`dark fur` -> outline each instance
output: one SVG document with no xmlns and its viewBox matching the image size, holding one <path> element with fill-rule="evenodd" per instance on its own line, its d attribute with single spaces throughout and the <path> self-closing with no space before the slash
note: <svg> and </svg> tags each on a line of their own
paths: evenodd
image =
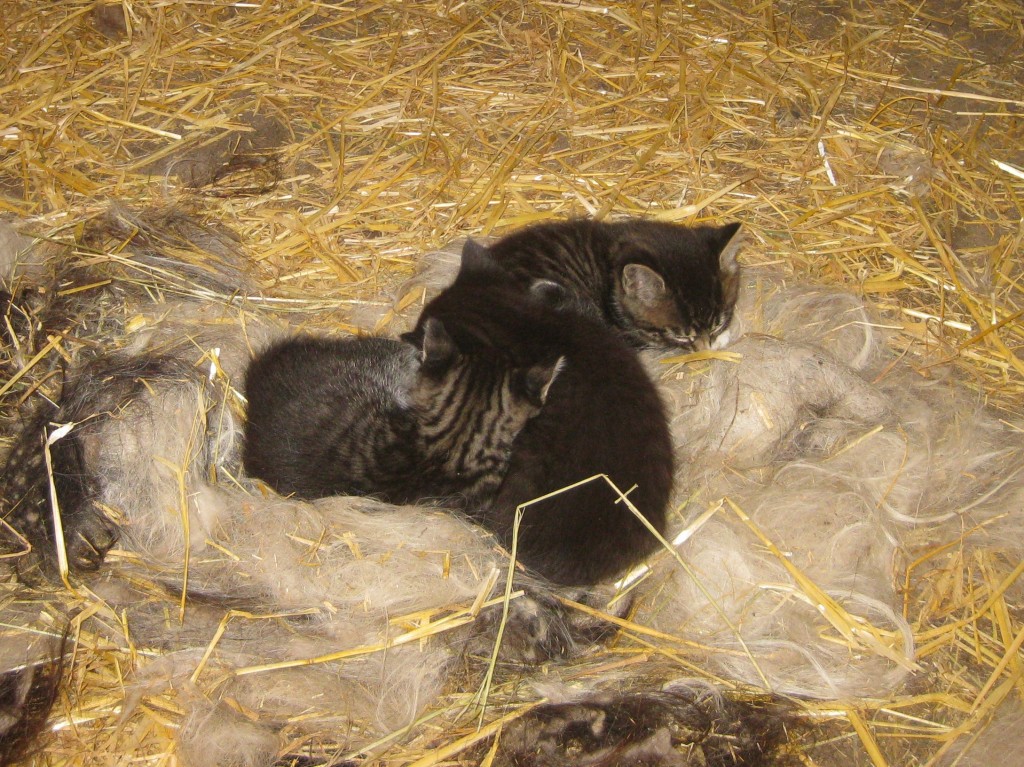
<svg viewBox="0 0 1024 767">
<path fill-rule="evenodd" d="M 544 223 L 518 230 L 485 248 L 492 258 L 508 270 L 522 287 L 544 291 L 561 290 L 577 309 L 604 319 L 635 345 L 704 348 L 713 344 L 730 324 L 739 288 L 739 266 L 736 260 L 739 224 L 694 227 L 637 219 L 609 223 L 581 219 L 562 222 Z M 481 250 L 482 246 L 469 241 L 465 248 Z"/>
<path fill-rule="evenodd" d="M 45 457 L 45 442 L 51 429 L 50 423 L 58 421 L 61 414 L 57 408 L 46 405 L 30 422 L 18 438 L 5 463 L 0 493 L 5 520 L 30 544 L 24 557 L 16 560 L 20 570 L 25 574 L 41 563 L 48 575 L 56 575 L 55 535 L 49 494 L 50 490 Z M 61 505 L 69 558 L 75 569 L 93 570 L 91 555 L 95 548 L 91 543 L 78 548 L 77 519 L 90 515 L 87 499 L 93 494 L 93 482 L 84 471 L 81 450 L 76 437 L 70 436 L 50 446 L 54 487 Z M 4 547 L 16 548 L 19 542 L 11 539 Z"/>
<path fill-rule="evenodd" d="M 252 363 L 245 378 L 248 414 L 245 437 L 244 463 L 248 473 L 267 482 L 279 492 L 309 498 L 346 494 L 373 495 L 393 503 L 412 503 L 430 498 L 475 505 L 489 501 L 501 481 L 512 442 L 524 423 L 540 409 L 552 376 L 556 373 L 555 361 L 514 370 L 494 355 L 459 355 L 440 323 L 433 323 L 419 339 L 419 349 L 405 342 L 380 338 L 335 339 L 293 338 L 271 348 Z"/>
<path fill-rule="evenodd" d="M 770 699 L 754 700 L 732 699 L 685 688 L 669 691 L 650 690 L 619 694 L 593 693 L 572 702 L 541 705 L 506 727 L 500 737 L 496 764 L 512 767 L 669 767 L 680 765 L 704 765 L 708 767 L 768 767 L 781 764 L 778 753 L 787 738 L 786 725 L 796 721 L 783 705 Z"/>
<path fill-rule="evenodd" d="M 553 383 L 543 411 L 526 425 L 515 442 L 507 475 L 493 504 L 475 513 L 477 520 L 511 545 L 516 506 L 597 474 L 607 474 L 625 492 L 637 485 L 628 497 L 657 530 L 663 531 L 673 475 L 672 445 L 661 400 L 633 350 L 603 324 L 573 311 L 557 311 L 519 286 L 517 281 L 485 255 L 467 252 L 456 282 L 426 306 L 414 336 L 432 319 L 441 319 L 462 352 L 468 355 L 502 353 L 515 365 L 530 365 L 564 356 L 565 365 Z M 545 577 L 568 586 L 590 584 L 618 574 L 650 553 L 658 543 L 603 481 L 598 480 L 527 508 L 518 538 L 518 559 Z"/>
<path fill-rule="evenodd" d="M 0 673 L 0 767 L 6 767 L 23 761 L 41 748 L 40 738 L 57 697 L 61 681 L 64 677 L 67 637 L 66 632 L 52 656 L 16 669 Z"/>
<path fill-rule="evenodd" d="M 130 403 L 149 381 L 192 377 L 196 374 L 187 364 L 174 358 L 157 355 L 142 357 L 115 354 L 93 360 L 74 371 L 65 382 L 58 407 L 46 406 L 27 424 L 7 458 L 0 487 L 3 512 L 7 521 L 27 539 L 32 548 L 31 554 L 17 565 L 23 573 L 42 565 L 45 574 L 56 575 L 56 548 L 44 445 L 48 435 L 61 424 L 75 423 L 74 429 L 50 445 L 53 485 L 58 500 L 69 567 L 72 572 L 87 572 L 97 570 L 120 535 L 116 526 L 92 501 L 100 495 L 102 478 L 89 470 L 82 441 L 91 431 L 102 428 L 105 419 L 116 417 L 117 411 Z"/>
</svg>

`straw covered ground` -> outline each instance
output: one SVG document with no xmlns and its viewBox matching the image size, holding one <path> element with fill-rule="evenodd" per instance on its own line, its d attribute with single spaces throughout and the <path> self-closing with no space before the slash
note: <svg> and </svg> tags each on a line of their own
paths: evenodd
<svg viewBox="0 0 1024 767">
<path fill-rule="evenodd" d="M 115 255 L 137 231 L 91 239 L 89 223 L 112 209 L 148 212 L 146 221 L 197 220 L 216 230 L 244 255 L 247 307 L 322 329 L 369 330 L 365 317 L 381 317 L 422 256 L 466 235 L 489 235 L 550 217 L 640 215 L 684 223 L 741 221 L 747 236 L 741 259 L 749 277 L 845 288 L 872 305 L 897 363 L 917 380 L 952 379 L 1011 429 L 1024 415 L 1024 13 L 1016 0 L 738 2 L 280 2 L 132 2 L 4 0 L 0 41 L 0 217 L 29 240 L 0 241 L 12 253 L 34 239 L 84 260 Z M 1024 696 L 1024 566 L 954 537 L 920 547 L 900 546 L 890 577 L 913 635 L 920 675 L 892 697 L 807 703 L 816 731 L 792 744 L 792 758 L 802 764 L 938 765 L 992 727 L 1020 720 Z M 32 617 L 32 630 L 59 636 L 63 619 L 73 615 L 69 682 L 59 695 L 45 752 L 30 758 L 37 764 L 174 764 L 181 716 L 172 697 L 156 694 L 125 702 L 124 681 L 159 648 L 120 644 L 84 628 L 90 615 L 119 620 L 91 591 L 14 590 L 0 594 L 5 614 Z M 15 413 L 57 378 L 43 374 L 105 340 L 70 334 L 38 343 L 39 355 L 8 354 L 10 377 L 0 382 L 4 453 L 11 445 Z M 374 764 L 458 764 L 490 758 L 468 748 L 479 739 L 473 719 L 439 732 L 428 719 L 375 753 Z M 693 674 L 682 645 L 626 623 L 622 637 L 560 679 L 677 661 Z M 183 284 L 163 284 L 150 272 L 146 286 L 157 302 L 176 293 L 223 305 L 229 297 Z M 212 263 L 183 251 L 201 274 Z M 700 359 L 684 375 L 701 376 Z"/>
</svg>

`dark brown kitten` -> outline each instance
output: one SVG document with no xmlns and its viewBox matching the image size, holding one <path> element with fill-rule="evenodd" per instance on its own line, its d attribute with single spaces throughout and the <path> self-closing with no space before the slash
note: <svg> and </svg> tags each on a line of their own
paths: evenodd
<svg viewBox="0 0 1024 767">
<path fill-rule="evenodd" d="M 474 512 L 473 517 L 511 546 L 517 506 L 599 474 L 609 475 L 657 531 L 662 531 L 673 478 L 672 446 L 661 400 L 633 350 L 603 323 L 575 311 L 556 309 L 531 292 L 485 254 L 469 249 L 454 283 L 426 306 L 412 338 L 426 334 L 431 322 L 442 321 L 459 350 L 468 356 L 502 354 L 512 366 L 542 365 L 565 359 L 541 412 L 529 421 L 516 438 L 506 476 L 493 503 Z M 657 546 L 656 538 L 601 479 L 527 507 L 519 532 L 518 559 L 551 581 L 569 585 L 591 584 L 616 575 L 643 558 Z"/>
<path fill-rule="evenodd" d="M 244 446 L 244 465 L 248 473 L 265 481 L 280 493 L 309 498 L 346 494 L 373 495 L 396 504 L 439 498 L 475 505 L 489 501 L 502 479 L 513 440 L 525 423 L 540 411 L 557 370 L 558 360 L 518 367 L 507 365 L 494 354 L 461 355 L 438 320 L 426 324 L 418 346 L 388 338 L 293 338 L 278 344 L 255 359 L 247 371 L 245 387 L 248 404 Z"/>
<path fill-rule="evenodd" d="M 504 237 L 484 249 L 514 277 L 520 285 L 561 297 L 577 310 L 601 318 L 618 329 L 635 346 L 676 346 L 696 349 L 721 347 L 727 343 L 739 285 L 739 224 L 692 227 L 641 219 L 607 222 L 580 219 L 529 226 Z M 469 240 L 463 252 L 484 250 L 482 246 Z"/>
</svg>

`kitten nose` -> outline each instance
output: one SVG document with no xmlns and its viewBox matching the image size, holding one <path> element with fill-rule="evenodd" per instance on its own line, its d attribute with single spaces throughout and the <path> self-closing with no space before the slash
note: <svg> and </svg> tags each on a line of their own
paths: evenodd
<svg viewBox="0 0 1024 767">
<path fill-rule="evenodd" d="M 692 347 L 694 351 L 704 351 L 713 349 L 714 345 L 709 335 L 707 334 L 700 334 L 695 339 Z"/>
</svg>

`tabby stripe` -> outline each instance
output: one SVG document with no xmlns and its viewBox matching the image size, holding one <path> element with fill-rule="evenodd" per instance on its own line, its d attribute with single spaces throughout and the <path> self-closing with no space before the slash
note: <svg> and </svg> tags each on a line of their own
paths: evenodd
<svg viewBox="0 0 1024 767">
<path fill-rule="evenodd" d="M 469 408 L 462 414 L 461 425 L 465 430 L 462 435 L 468 435 L 468 439 L 462 439 L 459 445 L 460 449 L 457 455 L 453 457 L 453 464 L 464 470 L 469 462 L 469 457 L 480 453 L 482 448 L 479 444 L 482 440 L 486 441 L 488 431 L 487 426 L 492 413 L 501 413 L 492 409 L 496 406 L 493 401 L 494 389 L 492 380 L 485 380 L 482 386 L 477 386 L 487 398 L 481 407 L 479 393 L 476 397 L 471 397 L 470 402 L 479 403 L 474 412 Z"/>
<path fill-rule="evenodd" d="M 449 411 L 456 407 L 456 402 L 462 399 L 463 391 L 465 387 L 465 380 L 470 374 L 472 370 L 462 365 L 456 374 L 447 391 L 443 394 L 440 406 L 432 409 L 432 413 L 427 418 L 424 423 L 424 427 L 428 427 L 436 429 L 444 429 L 446 424 Z"/>
<path fill-rule="evenodd" d="M 505 410 L 505 401 L 504 394 L 508 388 L 507 377 L 503 376 L 497 384 L 489 387 L 487 408 L 481 415 L 481 421 L 490 413 L 498 414 L 498 420 L 490 419 L 490 428 L 486 429 L 481 426 L 469 445 L 464 448 L 463 453 L 467 453 L 472 448 L 475 454 L 477 462 L 488 459 L 492 455 L 494 448 L 494 443 L 506 426 L 506 421 L 511 417 Z M 466 461 L 466 457 L 461 460 Z"/>
</svg>

